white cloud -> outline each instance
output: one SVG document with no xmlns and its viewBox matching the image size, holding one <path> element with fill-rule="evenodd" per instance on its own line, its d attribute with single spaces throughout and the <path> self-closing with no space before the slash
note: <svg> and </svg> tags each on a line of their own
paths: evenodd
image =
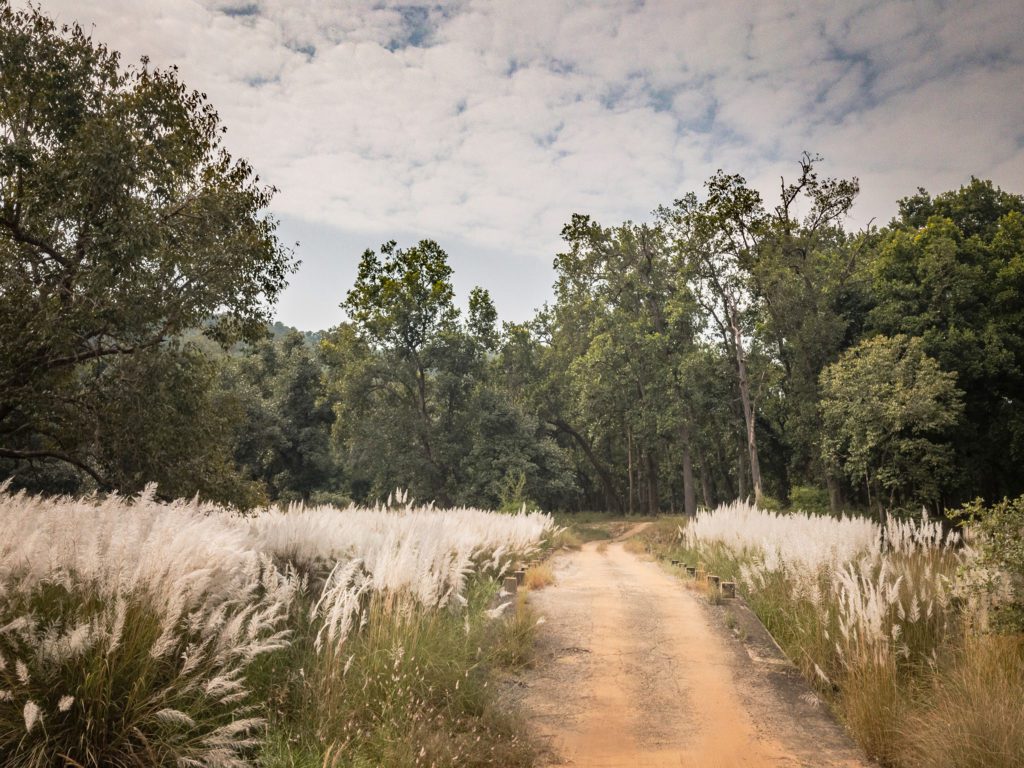
<svg viewBox="0 0 1024 768">
<path fill-rule="evenodd" d="M 44 10 L 64 21 L 77 20 L 132 61 L 145 53 L 158 65 L 179 64 L 185 82 L 208 93 L 229 128 L 229 147 L 252 161 L 264 178 L 282 188 L 274 209 L 290 219 L 325 223 L 374 244 L 398 232 L 415 232 L 507 254 L 507 259 L 548 259 L 558 246 L 559 227 L 576 210 L 609 222 L 642 215 L 699 184 L 719 166 L 764 183 L 770 200 L 780 173 L 791 173 L 802 149 L 824 153 L 826 174 L 861 177 L 863 191 L 854 223 L 891 216 L 896 198 L 922 185 L 939 192 L 979 174 L 1017 191 L 1023 186 L 1024 62 L 1018 4 L 1009 0 L 953 3 L 883 0 L 796 5 L 782 0 L 687 3 L 672 1 L 579 3 L 572 0 L 465 1 L 433 3 L 425 9 L 370 0 L 42 0 Z M 545 287 L 522 294 L 544 298 Z"/>
</svg>

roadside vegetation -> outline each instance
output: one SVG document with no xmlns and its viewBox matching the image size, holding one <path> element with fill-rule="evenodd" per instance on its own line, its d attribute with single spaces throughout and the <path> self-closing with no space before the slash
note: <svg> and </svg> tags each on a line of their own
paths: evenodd
<svg viewBox="0 0 1024 768">
<path fill-rule="evenodd" d="M 210 504 L 156 501 L 150 492 L 134 499 L 47 499 L 3 492 L 0 503 L 0 758 L 10 768 L 68 766 L 370 766 L 527 766 L 534 758 L 514 715 L 498 707 L 494 671 L 530 662 L 538 618 L 523 599 L 499 593 L 500 576 L 535 550 L 553 524 L 549 516 L 411 507 L 395 500 L 390 508 L 293 507 L 286 512 L 267 508 L 246 516 Z"/>
<path fill-rule="evenodd" d="M 664 519 L 641 534 L 640 541 L 660 557 L 677 560 L 736 582 L 740 593 L 805 676 L 834 708 L 870 756 L 889 766 L 1004 767 L 1024 765 L 1024 720 L 1018 703 L 1024 699 L 1024 642 L 1019 621 L 1022 598 L 1018 536 L 1024 528 L 1024 499 L 987 509 L 977 504 L 968 509 L 975 539 L 964 543 L 960 532 L 937 520 L 900 520 L 889 517 L 883 525 L 867 518 L 767 512 L 742 502 L 699 513 L 694 520 Z M 1014 542 L 998 535 L 1016 531 Z"/>
</svg>

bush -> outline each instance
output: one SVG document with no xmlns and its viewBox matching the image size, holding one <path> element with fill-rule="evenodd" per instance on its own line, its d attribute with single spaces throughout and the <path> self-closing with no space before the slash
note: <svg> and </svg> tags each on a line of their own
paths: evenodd
<svg viewBox="0 0 1024 768">
<path fill-rule="evenodd" d="M 1024 495 L 1012 500 L 1006 499 L 986 507 L 980 498 L 949 514 L 955 518 L 964 518 L 976 535 L 977 557 L 969 566 L 974 578 L 967 579 L 985 608 L 991 608 L 991 624 L 994 628 L 1008 632 L 1024 632 Z"/>
<path fill-rule="evenodd" d="M 811 486 L 794 486 L 790 492 L 790 509 L 820 515 L 829 514 L 831 509 L 828 490 Z"/>
<path fill-rule="evenodd" d="M 539 507 L 528 495 L 526 491 L 527 479 L 526 473 L 522 470 L 516 471 L 509 470 L 504 476 L 499 487 L 499 502 L 498 509 L 503 512 L 513 512 L 525 511 L 532 512 L 539 511 Z"/>
</svg>

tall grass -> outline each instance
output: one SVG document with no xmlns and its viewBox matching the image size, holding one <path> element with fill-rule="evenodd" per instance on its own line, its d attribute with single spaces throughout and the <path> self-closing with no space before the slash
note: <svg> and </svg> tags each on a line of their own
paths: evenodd
<svg viewBox="0 0 1024 768">
<path fill-rule="evenodd" d="M 900 763 L 911 768 L 986 768 L 1024 765 L 1024 641 L 1019 637 L 984 636 L 968 637 L 952 658 L 946 659 L 931 678 L 923 681 L 914 703 L 908 710 L 903 724 Z"/>
<path fill-rule="evenodd" d="M 6 766 L 238 766 L 302 760 L 303 749 L 315 765 L 389 764 L 475 764 L 452 744 L 490 733 L 490 743 L 509 752 L 489 764 L 521 764 L 528 751 L 508 723 L 487 713 L 486 674 L 516 621 L 495 621 L 490 605 L 497 579 L 513 559 L 523 558 L 552 527 L 551 518 L 538 514 L 500 515 L 471 509 L 443 510 L 407 506 L 401 497 L 394 508 L 339 510 L 325 507 L 264 510 L 245 518 L 230 510 L 194 502 L 159 503 L 149 492 L 135 499 L 45 499 L 0 491 L 0 762 Z M 516 620 L 527 614 L 525 607 L 510 612 Z"/>
<path fill-rule="evenodd" d="M 465 611 L 396 610 L 394 602 L 380 592 L 372 594 L 364 611 L 362 630 L 351 633 L 345 643 L 317 648 L 308 633 L 304 644 L 296 643 L 276 657 L 269 656 L 254 675 L 260 695 L 278 705 L 271 717 L 261 764 L 274 768 L 296 765 L 325 766 L 523 766 L 532 764 L 533 748 L 524 740 L 517 720 L 496 706 L 491 669 L 523 661 L 515 655 L 525 647 L 532 648 L 536 619 L 525 605 L 498 622 L 487 615 L 493 592 L 492 582 L 473 578 L 467 587 Z"/>
<path fill-rule="evenodd" d="M 1024 737 L 1023 719 L 1002 717 L 1023 694 L 1020 654 L 1014 655 L 1000 639 L 976 634 L 979 608 L 965 600 L 964 579 L 971 571 L 972 550 L 962 545 L 956 532 L 946 532 L 939 522 L 888 520 L 883 527 L 873 520 L 765 512 L 740 502 L 702 513 L 686 527 L 660 527 L 649 534 L 655 546 L 672 557 L 701 561 L 709 571 L 735 579 L 750 605 L 790 657 L 833 704 L 869 755 L 888 765 L 968 765 L 972 762 L 922 762 L 921 722 L 933 722 L 930 733 L 957 734 L 963 741 L 956 749 L 987 755 L 978 765 L 1022 765 L 1022 752 L 1008 752 L 1006 746 Z M 999 718 L 1004 744 L 987 742 L 993 730 L 959 726 L 974 718 L 940 702 L 990 700 L 989 715 Z M 987 685 L 978 665 L 984 659 L 1000 658 L 1012 671 L 1000 685 Z"/>
</svg>

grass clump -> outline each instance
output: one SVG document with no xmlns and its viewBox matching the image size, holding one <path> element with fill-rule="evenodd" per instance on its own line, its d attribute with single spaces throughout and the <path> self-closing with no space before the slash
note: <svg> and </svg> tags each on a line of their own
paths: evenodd
<svg viewBox="0 0 1024 768">
<path fill-rule="evenodd" d="M 529 590 L 537 590 L 554 584 L 555 579 L 553 570 L 551 565 L 548 561 L 530 566 L 526 570 L 524 580 L 524 586 Z"/>
<path fill-rule="evenodd" d="M 613 538 L 611 532 L 602 526 L 578 523 L 574 523 L 569 525 L 560 527 L 556 530 L 545 543 L 545 548 L 551 550 L 579 550 L 584 544 L 594 541 L 605 541 Z"/>
<path fill-rule="evenodd" d="M 562 550 L 579 550 L 585 542 L 581 537 L 574 529 L 567 527 L 559 527 L 545 540 L 545 549 L 553 551 Z"/>
<path fill-rule="evenodd" d="M 242 765 L 265 721 L 259 702 L 250 695 L 243 677 L 250 662 L 287 644 L 283 622 L 295 588 L 294 582 L 245 546 L 230 523 L 205 515 L 193 505 L 158 505 L 146 494 L 132 507 L 116 497 L 100 502 L 42 501 L 28 496 L 0 496 L 0 757 L 4 766 L 34 768 L 59 764 L 91 766 Z"/>
<path fill-rule="evenodd" d="M 273 634 L 260 630 L 258 612 L 237 606 L 223 607 L 202 614 L 203 625 L 165 637 L 166 617 L 160 615 L 147 595 L 121 595 L 109 608 L 86 591 L 48 586 L 15 597 L 0 614 L 0 659 L 0 754 L 11 768 L 41 768 L 53 765 L 57 755 L 69 765 L 151 766 L 189 764 L 243 765 L 242 756 L 264 723 L 243 681 L 244 667 L 250 657 L 280 646 Z M 259 640 L 245 642 L 250 633 Z"/>
<path fill-rule="evenodd" d="M 302 686 L 294 686 L 295 680 L 273 683 L 274 674 L 264 674 L 269 699 L 285 702 L 271 723 L 259 764 L 272 768 L 292 765 L 295 753 L 316 766 L 511 766 L 531 766 L 535 756 L 515 717 L 497 708 L 492 689 L 495 669 L 522 662 L 532 648 L 534 619 L 525 605 L 507 607 L 499 618 L 487 609 L 496 588 L 492 581 L 478 581 L 468 589 L 466 610 L 418 609 L 404 597 L 373 595 L 365 606 L 360 628 L 337 644 L 309 645 L 295 657 L 281 660 L 283 669 L 301 669 Z"/>
<path fill-rule="evenodd" d="M 983 635 L 969 640 L 938 668 L 935 675 L 917 691 L 902 720 L 898 758 L 899 764 L 913 768 L 1020 768 L 1024 763 L 1024 639 L 1016 636 Z"/>
</svg>

